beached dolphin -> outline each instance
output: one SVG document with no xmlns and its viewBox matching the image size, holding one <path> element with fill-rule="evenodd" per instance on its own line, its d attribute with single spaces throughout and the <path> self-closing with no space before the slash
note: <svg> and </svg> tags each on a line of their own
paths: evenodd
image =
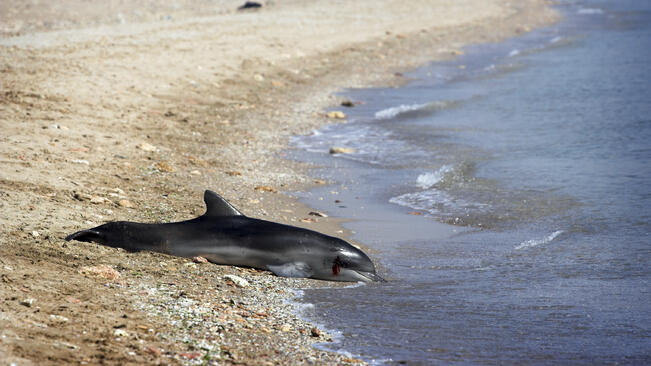
<svg viewBox="0 0 651 366">
<path fill-rule="evenodd" d="M 279 276 L 290 277 L 302 277 L 338 281 L 384 281 L 376 273 L 374 265 L 365 253 L 343 240 L 310 230 L 247 217 L 241 213 L 216 193 L 206 190 L 203 197 L 208 209 L 205 214 L 191 220 L 179 222 L 159 224 L 150 224 L 120 221 L 112 222 L 90 229 L 79 231 L 66 237 L 66 242 L 73 239 L 86 242 L 95 242 L 112 247 L 125 249 L 132 252 L 145 250 L 164 253 L 176 256 L 189 257 L 201 256 L 216 264 L 243 266 L 269 270 Z"/>
</svg>

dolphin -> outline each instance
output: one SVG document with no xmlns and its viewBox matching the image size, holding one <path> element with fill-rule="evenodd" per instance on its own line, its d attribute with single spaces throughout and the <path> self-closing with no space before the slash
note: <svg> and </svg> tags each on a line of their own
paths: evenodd
<svg viewBox="0 0 651 366">
<path fill-rule="evenodd" d="M 306 229 L 248 217 L 244 215 L 219 195 L 207 189 L 204 194 L 204 199 L 207 209 L 205 214 L 190 220 L 163 224 L 129 222 L 123 221 L 111 222 L 89 229 L 78 231 L 66 237 L 65 241 L 76 240 L 86 242 L 96 242 L 100 244 L 133 252 L 142 251 L 154 251 L 176 256 L 187 257 L 201 256 L 213 263 L 266 269 L 281 277 L 301 277 L 335 281 L 384 281 L 376 272 L 375 266 L 365 253 L 343 240 Z"/>
</svg>

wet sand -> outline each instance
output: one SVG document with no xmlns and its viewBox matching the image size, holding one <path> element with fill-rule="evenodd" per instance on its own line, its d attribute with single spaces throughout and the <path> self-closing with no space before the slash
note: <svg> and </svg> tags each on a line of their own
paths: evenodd
<svg viewBox="0 0 651 366">
<path fill-rule="evenodd" d="M 286 302 L 294 288 L 324 284 L 318 281 L 278 278 L 266 272 L 207 264 L 151 253 L 129 253 L 88 243 L 66 242 L 62 239 L 71 232 L 113 220 L 167 222 L 190 218 L 203 213 L 202 191 L 216 190 L 247 215 L 314 229 L 333 235 L 343 235 L 335 217 L 305 222 L 310 210 L 284 194 L 320 183 L 306 175 L 306 166 L 283 159 L 289 135 L 306 133 L 325 123 L 346 123 L 326 116 L 323 109 L 341 102 L 332 94 L 341 88 L 405 83 L 400 72 L 433 60 L 455 57 L 464 44 L 495 41 L 552 22 L 556 16 L 543 1 L 457 1 L 430 0 L 419 3 L 358 1 L 341 3 L 288 1 L 269 4 L 258 10 L 240 12 L 232 2 L 198 3 L 182 0 L 177 8 L 144 1 L 66 1 L 38 6 L 10 0 L 0 3 L 0 196 L 0 359 L 21 364 L 102 363 L 116 364 L 179 363 L 211 359 L 220 363 L 270 364 L 338 364 L 359 362 L 309 347 L 314 341 L 328 341 L 329 335 L 312 331 L 313 325 L 297 319 Z M 249 280 L 249 285 L 242 288 L 224 277 L 231 273 Z"/>
</svg>

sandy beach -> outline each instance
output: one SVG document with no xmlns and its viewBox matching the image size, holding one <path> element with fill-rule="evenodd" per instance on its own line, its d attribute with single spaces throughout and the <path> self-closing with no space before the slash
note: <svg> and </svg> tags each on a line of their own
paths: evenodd
<svg viewBox="0 0 651 366">
<path fill-rule="evenodd" d="M 216 191 L 249 216 L 310 228 L 332 235 L 346 236 L 339 226 L 340 218 L 312 218 L 307 208 L 283 194 L 321 184 L 306 173 L 308 167 L 282 159 L 289 136 L 306 133 L 326 123 L 345 123 L 345 119 L 328 118 L 324 110 L 342 102 L 333 94 L 342 88 L 406 83 L 402 72 L 431 61 L 455 57 L 466 44 L 497 41 L 552 22 L 558 17 L 545 1 L 466 0 L 332 2 L 281 1 L 266 3 L 261 9 L 237 11 L 238 1 L 201 2 L 177 1 L 174 6 L 148 1 L 62 1 L 55 4 L 35 4 L 10 0 L 0 3 L 0 221 L 0 359 L 7 364 L 164 364 L 213 362 L 221 364 L 355 364 L 364 362 L 311 347 L 314 342 L 327 342 L 331 336 L 295 316 L 289 303 L 295 288 L 330 285 L 314 280 L 277 278 L 268 272 L 202 263 L 153 253 L 129 253 L 88 243 L 65 242 L 63 238 L 74 231 L 110 221 L 171 222 L 195 217 L 205 210 L 201 197 L 205 188 Z M 241 284 L 226 275 L 237 275 L 249 283 Z"/>
</svg>

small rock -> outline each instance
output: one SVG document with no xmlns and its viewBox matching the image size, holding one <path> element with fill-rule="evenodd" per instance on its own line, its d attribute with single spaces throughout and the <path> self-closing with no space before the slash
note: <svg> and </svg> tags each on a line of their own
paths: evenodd
<svg viewBox="0 0 651 366">
<path fill-rule="evenodd" d="M 92 196 L 88 195 L 89 194 L 74 192 L 74 198 L 80 201 L 87 201 L 91 200 Z"/>
<path fill-rule="evenodd" d="M 242 174 L 241 172 L 235 171 L 227 171 L 226 174 L 230 176 L 241 176 Z"/>
<path fill-rule="evenodd" d="M 260 82 L 265 80 L 263 76 L 259 74 L 255 74 L 254 77 L 255 80 Z"/>
<path fill-rule="evenodd" d="M 262 4 L 258 2 L 252 1 L 246 1 L 244 4 L 239 7 L 238 6 L 238 10 L 255 9 L 261 8 L 262 6 Z"/>
<path fill-rule="evenodd" d="M 196 256 L 192 258 L 193 262 L 198 263 L 208 263 L 208 260 L 205 258 L 201 256 Z"/>
<path fill-rule="evenodd" d="M 124 199 L 118 201 L 118 205 L 122 207 L 129 208 L 133 208 L 133 204 L 128 200 Z"/>
<path fill-rule="evenodd" d="M 303 218 L 299 221 L 306 223 L 313 223 L 318 221 L 312 218 Z"/>
<path fill-rule="evenodd" d="M 121 277 L 120 273 L 108 265 L 100 265 L 96 266 L 88 266 L 82 267 L 79 271 L 80 274 L 93 276 L 102 277 L 109 280 L 117 280 Z"/>
<path fill-rule="evenodd" d="M 312 216 L 323 217 L 328 217 L 328 215 L 322 212 L 316 211 L 312 211 L 308 214 Z"/>
<path fill-rule="evenodd" d="M 336 119 L 345 119 L 346 117 L 344 113 L 340 111 L 330 111 L 332 112 L 329 112 L 325 115 L 329 118 Z"/>
<path fill-rule="evenodd" d="M 189 352 L 185 353 L 180 353 L 179 355 L 187 359 L 198 359 L 201 357 L 201 353 L 199 352 Z"/>
<path fill-rule="evenodd" d="M 193 170 L 189 172 L 191 173 L 189 174 L 194 175 L 199 175 L 199 176 L 203 174 L 198 170 Z"/>
<path fill-rule="evenodd" d="M 156 151 L 157 149 L 155 146 L 150 144 L 146 142 L 143 142 L 136 145 L 136 149 L 137 148 L 144 151 L 151 152 Z"/>
<path fill-rule="evenodd" d="M 94 196 L 90 198 L 90 203 L 97 204 L 103 204 L 106 200 L 105 198 L 97 196 Z"/>
<path fill-rule="evenodd" d="M 157 356 L 161 356 L 162 352 L 163 351 L 156 347 L 147 346 L 144 351 L 147 353 Z"/>
<path fill-rule="evenodd" d="M 123 195 L 126 193 L 121 189 L 119 188 L 113 188 L 112 191 L 118 194 Z"/>
<path fill-rule="evenodd" d="M 408 213 L 410 215 L 417 215 L 419 216 L 424 215 L 420 212 L 416 211 L 413 211 Z"/>
<path fill-rule="evenodd" d="M 341 106 L 346 107 L 354 107 L 355 105 L 352 101 L 348 100 L 345 100 L 341 102 Z"/>
<path fill-rule="evenodd" d="M 314 327 L 311 330 L 311 336 L 314 337 L 320 337 L 321 333 L 321 332 L 318 328 Z"/>
<path fill-rule="evenodd" d="M 35 230 L 31 232 L 31 234 L 34 238 L 38 238 L 40 235 L 38 231 Z"/>
<path fill-rule="evenodd" d="M 225 275 L 223 279 L 228 280 L 232 282 L 237 286 L 243 288 L 247 287 L 250 285 L 248 281 L 241 277 L 234 275 Z"/>
<path fill-rule="evenodd" d="M 173 173 L 175 170 L 170 164 L 164 161 L 162 161 L 155 164 L 155 168 L 161 172 Z"/>
<path fill-rule="evenodd" d="M 89 165 L 89 161 L 88 160 L 78 159 L 75 159 L 71 160 L 71 163 L 80 164 Z"/>
<path fill-rule="evenodd" d="M 257 186 L 253 189 L 256 191 L 261 191 L 265 192 L 276 193 L 277 191 L 274 187 L 268 186 Z"/>
<path fill-rule="evenodd" d="M 197 165 L 203 167 L 208 167 L 209 165 L 209 163 L 207 161 L 203 160 L 191 155 L 189 155 L 188 158 L 193 165 Z"/>
<path fill-rule="evenodd" d="M 59 315 L 51 314 L 49 317 L 53 322 L 62 323 L 68 322 L 69 320 L 69 319 L 63 316 Z"/>
<path fill-rule="evenodd" d="M 352 148 L 342 147 L 331 147 L 329 151 L 330 154 L 351 154 L 356 152 L 356 150 Z"/>
<path fill-rule="evenodd" d="M 281 331 L 286 332 L 292 331 L 291 330 L 291 326 L 289 325 L 284 325 L 281 327 Z"/>
<path fill-rule="evenodd" d="M 19 304 L 27 307 L 31 307 L 32 305 L 36 300 L 33 298 L 29 298 L 22 300 Z"/>
<path fill-rule="evenodd" d="M 123 329 L 115 329 L 113 333 L 114 336 L 117 337 L 124 337 L 128 336 L 128 332 L 127 332 Z"/>
<path fill-rule="evenodd" d="M 327 184 L 327 181 L 319 179 L 317 179 L 315 180 L 314 181 L 315 184 L 323 185 Z"/>
</svg>

